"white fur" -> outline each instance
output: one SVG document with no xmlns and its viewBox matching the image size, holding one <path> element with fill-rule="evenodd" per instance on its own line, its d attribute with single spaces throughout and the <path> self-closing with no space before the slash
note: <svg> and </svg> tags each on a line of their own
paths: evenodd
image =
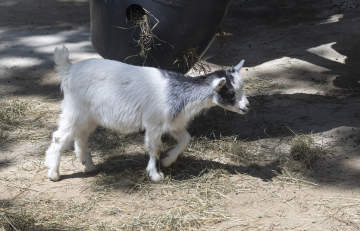
<svg viewBox="0 0 360 231">
<path fill-rule="evenodd" d="M 68 58 L 69 54 L 65 46 L 55 49 L 54 57 L 57 70 L 61 77 L 61 88 L 65 94 L 61 105 L 62 111 L 60 116 L 58 130 L 53 133 L 52 142 L 46 153 L 45 164 L 49 168 L 48 177 L 55 182 L 60 179 L 59 169 L 61 152 L 71 140 L 75 140 L 75 152 L 79 160 L 85 167 L 86 172 L 93 172 L 96 168 L 92 160 L 88 146 L 88 137 L 98 125 L 110 129 L 123 132 L 137 131 L 141 129 L 146 129 L 145 144 L 150 156 L 150 160 L 146 169 L 152 181 L 159 182 L 164 179 L 164 175 L 156 166 L 162 144 L 161 137 L 164 133 L 169 133 L 178 141 L 178 145 L 169 152 L 167 157 L 162 160 L 162 165 L 166 167 L 172 164 L 187 146 L 190 140 L 190 135 L 186 130 L 186 125 L 191 118 L 202 110 L 216 105 L 215 99 L 210 98 L 205 102 L 192 102 L 185 106 L 176 118 L 172 119 L 167 108 L 166 91 L 168 79 L 163 76 L 162 72 L 155 68 L 134 66 L 115 61 L 99 59 L 91 59 L 71 64 Z M 213 82 L 214 88 L 224 84 L 224 79 L 219 79 Z"/>
</svg>

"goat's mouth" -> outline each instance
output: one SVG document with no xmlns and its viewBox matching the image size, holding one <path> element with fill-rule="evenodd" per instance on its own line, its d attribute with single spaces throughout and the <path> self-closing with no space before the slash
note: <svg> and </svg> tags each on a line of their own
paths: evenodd
<svg viewBox="0 0 360 231">
<path fill-rule="evenodd" d="M 248 113 L 250 109 L 248 108 L 243 108 L 245 109 L 239 108 L 240 114 L 247 114 Z"/>
<path fill-rule="evenodd" d="M 243 108 L 233 108 L 235 107 L 229 108 L 227 108 L 223 107 L 226 109 L 230 111 L 234 112 L 238 114 L 247 114 L 249 110 L 249 108 L 241 109 Z"/>
</svg>

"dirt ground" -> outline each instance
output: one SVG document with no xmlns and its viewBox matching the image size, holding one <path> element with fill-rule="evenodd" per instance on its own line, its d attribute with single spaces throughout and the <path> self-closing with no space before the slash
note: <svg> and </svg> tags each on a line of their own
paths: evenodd
<svg viewBox="0 0 360 231">
<path fill-rule="evenodd" d="M 60 182 L 52 182 L 47 179 L 44 163 L 44 153 L 50 142 L 51 133 L 55 130 L 62 96 L 59 89 L 58 78 L 53 69 L 53 49 L 64 42 L 70 51 L 70 57 L 73 62 L 100 56 L 91 47 L 89 5 L 86 0 L 1 0 L 0 5 L 0 107 L 0 111 L 6 111 L 10 104 L 14 120 L 8 127 L 0 139 L 0 229 L 13 230 L 269 230 L 360 230 L 360 102 L 359 95 L 360 83 L 360 4 L 358 0 L 321 0 L 317 1 L 273 0 L 264 1 L 246 0 L 233 0 L 226 18 L 228 45 L 221 49 L 216 39 L 203 57 L 213 70 L 230 67 L 245 58 L 245 66 L 241 71 L 252 110 L 245 117 L 214 109 L 196 119 L 188 129 L 193 136 L 189 147 L 174 165 L 163 171 L 168 176 L 162 184 L 151 184 L 144 171 L 147 163 L 142 134 L 121 135 L 102 129 L 97 130 L 90 140 L 94 161 L 99 167 L 99 172 L 86 175 L 69 147 L 62 157 Z M 322 161 L 316 168 L 306 169 L 287 168 L 285 160 L 289 155 L 293 140 L 301 134 L 308 135 L 323 152 Z M 165 152 L 174 142 L 164 137 Z M 0 117 L 0 122 L 9 121 L 4 117 Z"/>
</svg>

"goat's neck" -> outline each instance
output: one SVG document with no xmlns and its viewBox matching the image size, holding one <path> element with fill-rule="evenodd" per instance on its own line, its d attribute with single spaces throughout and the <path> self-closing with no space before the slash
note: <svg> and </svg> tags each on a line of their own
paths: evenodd
<svg viewBox="0 0 360 231">
<path fill-rule="evenodd" d="M 216 104 L 213 103 L 212 96 L 202 100 L 192 102 L 187 104 L 184 109 L 184 117 L 186 121 L 190 120 L 202 111 L 216 105 Z"/>
<path fill-rule="evenodd" d="M 189 77 L 178 77 L 177 79 L 173 79 L 170 83 L 169 93 L 170 109 L 171 118 L 175 118 L 181 114 L 186 120 L 190 119 L 204 109 L 209 108 L 215 105 L 213 102 L 213 90 L 206 81 L 206 78 L 202 77 L 193 78 Z"/>
</svg>

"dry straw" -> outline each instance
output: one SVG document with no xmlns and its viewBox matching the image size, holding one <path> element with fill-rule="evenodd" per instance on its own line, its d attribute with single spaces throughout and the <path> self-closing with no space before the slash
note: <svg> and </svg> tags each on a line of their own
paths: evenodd
<svg viewBox="0 0 360 231">
<path fill-rule="evenodd" d="M 290 154 L 290 160 L 295 161 L 296 161 L 302 165 L 305 169 L 313 169 L 321 164 L 326 152 L 323 148 L 315 143 L 313 137 L 310 135 L 297 134 L 289 128 L 293 133 L 296 136 L 292 139 L 291 143 Z"/>
<path fill-rule="evenodd" d="M 189 47 L 184 50 L 180 52 L 175 61 L 174 64 L 178 63 L 178 66 L 182 66 L 185 72 L 191 68 L 193 68 L 194 71 L 198 73 L 203 73 L 208 74 L 211 70 L 208 64 L 203 61 L 200 57 L 198 53 L 198 48 Z"/>
<path fill-rule="evenodd" d="M 24 124 L 24 119 L 27 114 L 32 111 L 34 112 L 36 108 L 33 100 L 7 99 L 9 98 L 0 98 L 0 140 L 6 138 L 9 134 L 9 132 L 16 130 L 23 122 Z"/>
<path fill-rule="evenodd" d="M 15 129 L 17 125 L 19 125 L 20 122 L 20 118 L 24 116 L 26 111 L 29 109 L 29 102 L 19 101 L 21 100 L 15 99 L 11 100 L 5 99 L 1 99 L 0 104 L 0 139 L 2 139 L 6 137 L 8 132 Z"/>
<path fill-rule="evenodd" d="M 281 180 L 304 184 L 315 186 L 318 185 L 307 180 L 306 177 L 309 172 L 320 169 L 326 154 L 328 150 L 315 143 L 314 139 L 311 134 L 306 135 L 304 134 L 298 134 L 293 131 L 289 128 L 293 133 L 296 136 L 290 140 L 290 146 L 289 155 L 285 157 L 285 161 L 283 163 L 281 167 L 282 171 L 282 175 L 277 177 Z"/>
<path fill-rule="evenodd" d="M 229 40 L 227 36 L 228 32 L 227 25 L 226 26 L 226 21 L 224 20 L 220 27 L 218 31 L 218 38 L 220 45 L 220 53 L 222 53 L 222 49 L 227 45 L 229 44 Z"/>
<path fill-rule="evenodd" d="M 161 44 L 154 43 L 156 40 L 169 45 L 172 46 L 172 45 L 158 38 L 153 32 L 156 27 L 159 23 L 159 20 L 147 10 L 143 8 L 137 9 L 139 8 L 130 8 L 129 13 L 129 21 L 135 26 L 130 28 L 118 27 L 116 28 L 126 29 L 139 28 L 139 38 L 133 38 L 135 46 L 140 48 L 139 54 L 128 56 L 124 61 L 132 57 L 139 56 L 143 58 L 145 62 L 152 48 L 156 48 L 156 46 L 161 46 Z M 156 22 L 153 26 L 150 18 L 153 18 Z"/>
<path fill-rule="evenodd" d="M 33 130 L 44 126 L 43 121 L 41 121 L 41 117 L 42 119 L 46 113 L 43 107 L 46 103 L 33 99 L 29 100 L 25 100 L 16 98 L 6 98 L 0 96 L 0 140 L 6 139 L 10 133 L 20 128 L 26 128 L 29 130 Z"/>
<path fill-rule="evenodd" d="M 162 44 L 156 43 L 156 40 L 167 44 L 174 48 L 171 44 L 165 41 L 160 39 L 154 34 L 154 30 L 159 23 L 159 20 L 147 10 L 143 8 L 130 8 L 128 17 L 130 22 L 135 25 L 133 26 L 135 27 L 127 28 L 117 26 L 117 28 L 126 29 L 139 28 L 139 38 L 133 38 L 135 46 L 140 48 L 140 53 L 126 57 L 124 61 L 129 58 L 139 56 L 144 59 L 143 65 L 150 54 L 152 48 L 156 48 Z M 193 67 L 194 72 L 202 73 L 202 72 L 206 74 L 210 72 L 210 68 L 200 57 L 198 53 L 198 48 L 188 47 L 179 53 L 174 63 L 178 63 L 178 65 L 183 67 L 184 71 L 185 72 Z M 153 25 L 151 18 L 157 22 Z"/>
<path fill-rule="evenodd" d="M 290 152 L 290 156 L 291 160 L 297 161 L 301 163 L 304 167 L 306 169 L 311 169 L 315 168 L 318 164 L 320 164 L 323 159 L 324 153 L 324 149 L 319 146 L 315 144 L 314 139 L 309 135 L 297 135 L 293 140 L 291 144 Z"/>
<path fill-rule="evenodd" d="M 10 231 L 11 230 L 22 230 L 31 230 L 35 225 L 35 219 L 28 214 L 23 210 L 22 209 L 15 211 L 8 211 L 0 208 L 0 230 Z"/>
</svg>

